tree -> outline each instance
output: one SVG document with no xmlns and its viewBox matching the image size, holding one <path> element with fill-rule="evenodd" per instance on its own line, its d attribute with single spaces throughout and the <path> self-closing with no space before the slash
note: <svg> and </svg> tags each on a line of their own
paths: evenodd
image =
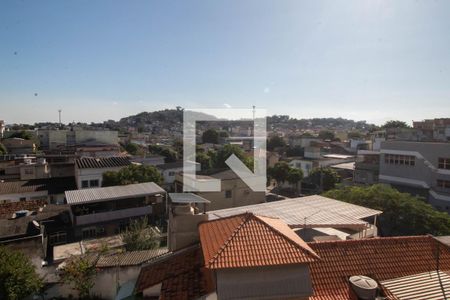
<svg viewBox="0 0 450 300">
<path fill-rule="evenodd" d="M 43 281 L 36 272 L 35 269 L 30 260 L 26 255 L 19 251 L 12 250 L 4 246 L 0 246 L 0 299 L 12 299 L 10 300 L 22 299 L 40 290 L 43 285 Z"/>
<path fill-rule="evenodd" d="M 364 138 L 364 134 L 359 131 L 351 131 L 347 133 L 348 139 L 354 139 L 356 140 Z"/>
<path fill-rule="evenodd" d="M 125 245 L 125 249 L 128 251 L 133 251 L 154 249 L 159 247 L 160 234 L 158 229 L 156 227 L 152 227 L 148 224 L 148 220 L 146 217 L 144 218 L 132 220 L 124 233 L 122 233 L 122 238 Z"/>
<path fill-rule="evenodd" d="M 304 148 L 303 148 L 299 146 L 296 146 L 292 147 L 288 147 L 286 150 L 286 155 L 287 157 L 300 156 L 304 156 Z"/>
<path fill-rule="evenodd" d="M 329 130 L 321 130 L 318 135 L 319 138 L 323 140 L 334 140 L 335 138 L 335 133 L 333 131 Z"/>
<path fill-rule="evenodd" d="M 239 146 L 227 144 L 228 145 L 226 145 L 216 152 L 213 158 L 213 167 L 219 169 L 223 168 L 227 168 L 227 166 L 225 162 L 232 154 L 236 155 L 238 159 L 239 159 L 251 170 L 253 170 L 253 158 L 251 157 L 247 157 L 244 152 Z"/>
<path fill-rule="evenodd" d="M 124 148 L 128 153 L 132 155 L 136 155 L 137 154 L 139 150 L 139 146 L 137 144 L 133 143 L 127 143 L 124 147 Z"/>
<path fill-rule="evenodd" d="M 161 155 L 165 157 L 165 161 L 166 163 L 173 162 L 177 161 L 178 157 L 178 153 L 172 149 L 168 148 L 170 147 L 165 147 L 157 145 L 149 145 L 149 150 L 151 153 Z"/>
<path fill-rule="evenodd" d="M 201 170 L 207 170 L 212 168 L 212 160 L 210 156 L 206 153 L 202 152 L 198 152 L 196 155 L 196 160 L 201 166 Z"/>
<path fill-rule="evenodd" d="M 218 144 L 219 140 L 219 133 L 214 129 L 209 129 L 204 132 L 203 131 L 202 139 L 203 143 L 207 143 Z"/>
<path fill-rule="evenodd" d="M 90 295 L 90 290 L 94 287 L 95 283 L 94 281 L 96 273 L 96 263 L 99 257 L 92 259 L 92 255 L 85 255 L 83 256 L 75 256 L 69 259 L 63 269 L 61 275 L 62 280 L 66 283 L 72 286 L 78 293 L 79 299 L 88 299 Z"/>
<path fill-rule="evenodd" d="M 0 155 L 4 155 L 7 154 L 7 150 L 4 145 L 0 143 Z"/>
<path fill-rule="evenodd" d="M 410 128 L 410 127 L 406 122 L 397 120 L 391 120 L 386 122 L 385 123 L 385 124 L 380 127 L 384 129 L 395 128 Z"/>
<path fill-rule="evenodd" d="M 290 184 L 295 185 L 297 193 L 298 195 L 299 191 L 299 183 L 302 181 L 303 177 L 303 173 L 301 169 L 293 168 L 288 169 L 287 180 Z"/>
<path fill-rule="evenodd" d="M 360 187 L 354 186 L 331 190 L 325 193 L 324 196 L 366 207 L 383 211 L 378 220 L 378 227 L 382 236 L 421 235 L 427 234 L 438 235 L 450 235 L 450 217 L 447 213 L 437 211 L 430 205 L 426 203 L 420 198 L 411 195 L 407 193 L 402 193 L 386 185 L 381 184 L 377 184 L 367 187 Z"/>
<path fill-rule="evenodd" d="M 277 183 L 281 184 L 288 180 L 288 178 L 289 172 L 291 168 L 290 167 L 286 162 L 282 161 L 283 162 L 277 162 L 274 166 L 274 167 L 268 169 L 268 176 L 274 179 L 278 182 Z"/>
<path fill-rule="evenodd" d="M 103 174 L 103 182 L 102 184 L 104 187 L 109 186 L 124 185 L 136 183 L 151 182 L 158 184 L 162 184 L 163 180 L 162 176 L 158 170 L 153 166 L 135 165 L 130 165 L 125 167 L 118 171 L 108 171 Z"/>
<path fill-rule="evenodd" d="M 283 138 L 279 136 L 275 135 L 275 136 L 270 137 L 267 142 L 267 150 L 272 151 L 276 148 L 283 147 L 286 145 L 286 144 Z"/>
<path fill-rule="evenodd" d="M 11 134 L 8 138 L 21 138 L 26 140 L 30 140 L 33 139 L 33 135 L 29 132 L 24 130 L 20 130 L 22 131 L 15 132 Z"/>
<path fill-rule="evenodd" d="M 334 188 L 337 183 L 338 183 L 340 178 L 336 171 L 330 168 L 314 168 L 310 173 L 308 177 L 308 181 L 312 183 L 318 187 L 322 191 L 326 191 Z"/>
</svg>

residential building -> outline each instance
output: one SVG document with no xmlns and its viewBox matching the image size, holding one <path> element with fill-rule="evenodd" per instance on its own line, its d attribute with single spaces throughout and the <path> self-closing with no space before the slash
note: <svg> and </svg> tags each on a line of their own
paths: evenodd
<svg viewBox="0 0 450 300">
<path fill-rule="evenodd" d="M 166 213 L 165 205 L 165 191 L 154 182 L 143 183 L 120 186 L 116 186 L 65 191 L 66 203 L 70 206 L 73 220 L 75 239 L 81 239 L 94 238 L 100 236 L 108 236 L 119 233 L 122 230 L 129 224 L 130 219 L 148 216 L 152 220 L 159 220 L 164 217 Z"/>
<path fill-rule="evenodd" d="M 131 160 L 134 163 L 143 164 L 141 165 L 150 166 L 154 166 L 163 165 L 165 162 L 165 157 L 160 155 L 148 155 L 150 156 L 140 157 L 132 157 Z"/>
<path fill-rule="evenodd" d="M 75 160 L 75 175 L 78 189 L 101 187 L 103 182 L 103 173 L 110 171 L 116 172 L 127 166 L 131 165 L 131 161 L 128 157 L 120 156 L 113 157 L 83 157 Z"/>
<path fill-rule="evenodd" d="M 140 272 L 142 265 L 147 264 L 163 257 L 168 253 L 168 249 L 163 247 L 155 249 L 136 251 L 123 251 L 123 245 L 114 248 L 108 247 L 109 251 L 106 253 L 98 253 L 98 249 L 102 247 L 102 245 L 109 244 L 109 240 L 101 239 L 96 240 L 83 241 L 69 245 L 69 244 L 56 247 L 55 250 L 59 255 L 62 251 L 67 254 L 63 259 L 58 259 L 55 266 L 50 266 L 58 270 L 70 259 L 75 255 L 82 255 L 86 257 L 94 263 L 96 268 L 96 274 L 94 280 L 94 285 L 90 292 L 103 299 L 125 299 L 124 293 L 129 293 L 128 296 L 133 292 L 134 283 Z M 74 294 L 73 288 L 58 277 L 57 280 L 45 290 L 46 297 L 51 298 L 63 297 L 68 298 Z M 75 251 L 71 251 L 67 246 L 73 247 Z M 132 286 L 129 282 L 133 282 Z"/>
<path fill-rule="evenodd" d="M 5 146 L 8 151 L 9 154 L 32 154 L 36 152 L 36 146 L 33 140 L 29 140 L 20 138 L 9 138 L 2 140 L 2 144 Z"/>
<path fill-rule="evenodd" d="M 118 131 L 102 130 L 79 130 L 81 129 L 67 130 L 39 129 L 38 132 L 38 138 L 42 149 L 50 151 L 59 150 L 65 150 L 72 147 L 75 152 L 75 146 L 89 144 L 92 146 L 97 145 L 97 146 L 104 145 L 118 145 Z"/>
<path fill-rule="evenodd" d="M 212 220 L 249 212 L 259 215 L 268 216 L 282 219 L 289 227 L 293 228 L 300 237 L 307 241 L 314 241 L 331 237 L 337 240 L 358 239 L 378 236 L 377 224 L 377 217 L 383 212 L 317 195 L 305 196 L 307 197 L 290 198 L 283 200 L 239 207 L 210 211 L 207 212 L 208 220 Z"/>
<path fill-rule="evenodd" d="M 176 179 L 176 175 L 181 172 L 183 171 L 184 165 L 183 161 L 175 161 L 177 162 L 166 163 L 159 165 L 156 166 L 160 172 L 163 178 L 164 182 L 164 187 L 168 190 L 174 190 L 174 183 Z M 201 170 L 201 165 L 198 163 L 194 162 L 190 162 L 189 165 L 194 167 L 196 172 Z"/>
<path fill-rule="evenodd" d="M 195 180 L 199 183 L 206 180 L 217 179 L 221 180 L 221 190 L 216 192 L 196 192 L 196 194 L 210 201 L 206 206 L 206 211 L 228 208 L 256 204 L 265 202 L 265 192 L 255 192 L 235 173 L 231 170 L 227 170 L 225 171 L 221 171 L 207 175 L 197 175 Z M 183 192 L 183 176 L 188 176 L 181 173 L 176 174 L 175 187 L 175 192 Z"/>
<path fill-rule="evenodd" d="M 430 141 L 441 141 L 445 142 L 450 141 L 450 118 L 442 118 L 438 119 L 429 119 L 421 121 L 413 121 L 413 128 L 417 130 L 421 131 L 422 135 L 426 137 Z"/>
<path fill-rule="evenodd" d="M 75 155 L 78 157 L 105 157 L 118 156 L 121 154 L 119 145 L 115 144 L 109 145 L 97 145 L 96 142 L 93 142 L 93 145 L 86 144 L 78 146 L 75 149 Z"/>
<path fill-rule="evenodd" d="M 386 141 L 381 143 L 380 159 L 379 182 L 390 184 L 400 190 L 425 197 L 427 201 L 438 209 L 445 211 L 450 212 L 450 143 L 426 142 L 394 141 Z"/>
<path fill-rule="evenodd" d="M 199 224 L 199 242 L 164 256 L 147 264 L 141 270 L 134 289 L 138 296 L 163 299 L 285 299 L 314 300 L 335 299 L 339 300 L 358 299 L 446 299 L 446 290 L 450 290 L 450 250 L 448 246 L 431 236 L 397 237 L 305 243 L 283 220 L 249 213 L 244 213 Z"/>
<path fill-rule="evenodd" d="M 30 180 L 14 181 L 0 182 L 0 203 L 39 200 L 46 201 L 47 203 L 58 204 L 64 203 L 64 191 L 76 188 L 75 177 L 60 177 L 58 178 L 34 179 Z"/>
<path fill-rule="evenodd" d="M 47 161 L 43 158 L 37 158 L 33 156 L 21 155 L 5 155 L 0 157 L 0 180 L 9 181 L 23 180 L 38 179 L 46 178 L 50 177 L 50 172 L 49 167 Z"/>
<path fill-rule="evenodd" d="M 208 215 L 205 213 L 206 209 L 206 205 L 210 203 L 210 201 L 195 194 L 191 193 L 169 193 L 169 211 L 168 234 L 168 246 L 170 251 L 178 250 L 191 245 L 194 241 L 198 241 L 198 232 L 197 227 L 200 223 L 208 220 Z"/>
<path fill-rule="evenodd" d="M 379 174 L 380 166 L 380 152 L 371 150 L 359 150 L 357 154 L 357 158 L 355 164 L 354 174 L 353 179 L 355 183 L 366 184 L 374 184 L 378 183 Z"/>
<path fill-rule="evenodd" d="M 316 168 L 322 168 L 329 167 L 340 164 L 354 162 L 356 158 L 352 155 L 336 154 L 320 154 L 320 148 L 314 147 L 305 148 L 305 152 L 303 157 L 289 157 L 284 159 L 284 161 L 288 162 L 289 166 L 293 168 L 301 169 L 305 177 L 309 176 L 311 171 Z"/>
</svg>

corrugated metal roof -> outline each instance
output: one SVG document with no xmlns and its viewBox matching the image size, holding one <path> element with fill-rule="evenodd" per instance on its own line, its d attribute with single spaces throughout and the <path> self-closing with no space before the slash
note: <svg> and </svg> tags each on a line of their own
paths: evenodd
<svg viewBox="0 0 450 300">
<path fill-rule="evenodd" d="M 361 219 L 372 216 L 381 214 L 381 211 L 375 210 L 329 198 L 317 195 L 310 196 L 252 205 L 225 209 L 207 212 L 210 220 L 240 214 L 247 212 L 251 212 L 257 215 L 267 216 L 279 218 L 291 227 L 351 227 L 358 226 L 365 227 L 369 224 Z"/>
<path fill-rule="evenodd" d="M 450 296 L 450 277 L 448 274 L 441 271 L 433 271 L 382 281 L 381 285 L 386 289 L 397 299 L 402 299 L 431 300 L 448 299 Z"/>
<path fill-rule="evenodd" d="M 159 257 L 164 254 L 168 253 L 168 248 L 159 248 L 155 249 L 138 251 L 132 251 L 116 254 L 101 256 L 100 257 L 96 265 L 97 267 L 102 268 L 122 266 L 129 266 L 140 265 L 148 262 Z"/>
<path fill-rule="evenodd" d="M 198 195 L 191 193 L 169 193 L 169 197 L 170 197 L 172 203 L 187 203 L 185 204 L 192 203 L 211 203 L 210 201 Z"/>
<path fill-rule="evenodd" d="M 131 197 L 138 197 L 147 195 L 151 195 L 161 193 L 165 193 L 165 190 L 156 184 L 152 182 L 148 182 L 146 183 L 142 183 L 119 186 L 86 189 L 78 190 L 66 191 L 65 194 L 67 204 L 78 204 L 90 202 L 98 202 Z"/>
<path fill-rule="evenodd" d="M 76 160 L 76 167 L 79 169 L 103 168 L 123 167 L 131 164 L 131 162 L 129 158 L 124 156 L 116 156 L 114 157 L 102 157 L 98 158 L 90 157 L 83 157 L 79 159 Z"/>
</svg>

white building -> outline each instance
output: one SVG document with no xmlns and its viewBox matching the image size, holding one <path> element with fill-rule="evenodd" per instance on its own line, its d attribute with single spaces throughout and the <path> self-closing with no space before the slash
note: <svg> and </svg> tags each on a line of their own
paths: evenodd
<svg viewBox="0 0 450 300">
<path fill-rule="evenodd" d="M 128 157 L 123 157 L 120 156 L 116 157 L 97 158 L 87 157 L 83 157 L 75 161 L 75 175 L 78 189 L 101 187 L 103 179 L 103 175 L 105 172 L 112 171 L 116 172 L 127 166 L 129 166 L 131 163 Z"/>
</svg>

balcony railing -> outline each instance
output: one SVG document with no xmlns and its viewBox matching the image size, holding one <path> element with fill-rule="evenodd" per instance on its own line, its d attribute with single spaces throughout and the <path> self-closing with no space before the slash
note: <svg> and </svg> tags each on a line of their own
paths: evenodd
<svg viewBox="0 0 450 300">
<path fill-rule="evenodd" d="M 119 210 L 106 212 L 96 213 L 85 215 L 75 217 L 76 225 L 86 225 L 90 224 L 106 222 L 116 220 L 129 218 L 133 217 L 144 216 L 152 213 L 152 209 L 149 205 L 144 207 L 131 208 Z"/>
</svg>

